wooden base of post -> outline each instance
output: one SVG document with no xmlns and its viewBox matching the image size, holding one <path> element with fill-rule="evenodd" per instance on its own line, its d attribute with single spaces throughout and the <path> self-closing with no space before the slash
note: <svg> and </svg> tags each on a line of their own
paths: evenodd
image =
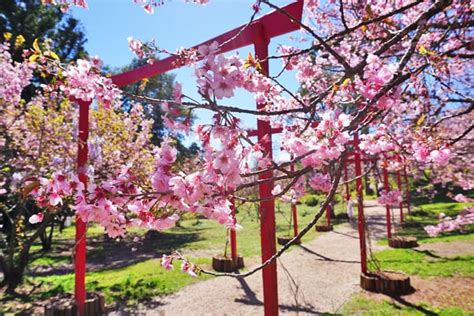
<svg viewBox="0 0 474 316">
<path fill-rule="evenodd" d="M 315 228 L 317 232 L 328 232 L 333 230 L 333 225 L 316 225 Z"/>
<path fill-rule="evenodd" d="M 277 241 L 279 245 L 285 245 L 295 237 L 285 236 L 280 236 L 282 237 L 277 237 Z M 302 241 L 298 240 L 294 243 L 296 244 L 300 244 L 301 242 Z"/>
<path fill-rule="evenodd" d="M 73 297 L 65 297 L 61 298 L 52 299 L 51 303 L 47 304 L 44 309 L 44 316 L 74 316 L 78 314 L 77 307 Z M 84 315 L 87 316 L 99 316 L 104 314 L 105 310 L 105 299 L 101 294 L 97 293 L 87 293 L 85 302 Z"/>
<path fill-rule="evenodd" d="M 361 274 L 360 279 L 360 285 L 363 289 L 368 291 L 373 292 L 381 293 L 389 295 L 402 295 L 411 293 L 415 292 L 410 283 L 410 277 L 404 274 L 399 272 L 389 271 L 379 271 L 377 272 L 372 272 L 365 274 Z"/>
<path fill-rule="evenodd" d="M 388 245 L 393 248 L 413 248 L 418 246 L 417 238 L 416 237 L 406 236 L 394 236 L 388 240 Z"/>
<path fill-rule="evenodd" d="M 222 272 L 233 272 L 236 270 L 244 267 L 244 261 L 242 256 L 237 256 L 236 261 L 229 257 L 219 256 L 214 256 L 212 259 L 212 266 L 215 271 Z"/>
</svg>

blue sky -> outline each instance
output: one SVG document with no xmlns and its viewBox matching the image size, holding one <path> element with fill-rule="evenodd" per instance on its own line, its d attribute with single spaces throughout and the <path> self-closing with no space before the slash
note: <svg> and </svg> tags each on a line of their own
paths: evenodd
<svg viewBox="0 0 474 316">
<path fill-rule="evenodd" d="M 213 0 L 208 4 L 203 6 L 185 2 L 184 0 L 176 0 L 166 1 L 164 5 L 156 8 L 153 15 L 147 14 L 140 6 L 133 4 L 131 0 L 88 0 L 89 10 L 74 8 L 71 13 L 83 23 L 87 38 L 86 49 L 92 55 L 97 55 L 108 65 L 115 67 L 126 65 L 133 59 L 133 55 L 128 48 L 127 37 L 131 36 L 145 41 L 154 39 L 159 47 L 173 51 L 181 47 L 190 47 L 238 26 L 247 23 L 252 13 L 251 5 L 255 0 Z M 183 68 L 174 72 L 177 80 L 183 84 L 184 93 L 196 98 L 194 78 L 191 69 Z M 242 91 L 238 91 L 235 97 L 224 103 L 252 108 L 256 107 L 252 96 Z M 270 54 L 275 51 L 277 44 L 289 44 L 289 34 L 278 38 L 273 39 L 270 46 Z M 299 87 L 290 73 L 282 79 L 293 91 Z M 199 111 L 197 122 L 209 122 L 211 114 L 205 111 Z M 243 117 L 244 126 L 249 128 L 257 125 L 254 117 Z M 281 70 L 281 61 L 275 61 L 269 65 L 275 72 Z M 282 6 L 291 2 L 291 0 L 275 0 L 274 3 Z M 252 47 L 237 51 L 241 56 L 245 57 Z M 194 138 L 190 137 L 187 142 L 191 142 Z M 265 7 L 263 12 L 269 11 Z"/>
</svg>

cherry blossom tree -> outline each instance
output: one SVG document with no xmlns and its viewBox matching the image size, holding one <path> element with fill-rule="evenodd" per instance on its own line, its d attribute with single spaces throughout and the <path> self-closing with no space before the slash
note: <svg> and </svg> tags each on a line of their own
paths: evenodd
<svg viewBox="0 0 474 316">
<path fill-rule="evenodd" d="M 461 0 L 397 0 L 371 1 L 331 0 L 325 2 L 306 0 L 304 21 L 299 23 L 302 31 L 294 46 L 281 46 L 270 59 L 282 60 L 281 69 L 274 75 L 265 73 L 261 66 L 264 61 L 249 55 L 245 60 L 237 55 L 221 55 L 219 42 L 193 49 L 182 49 L 173 53 L 136 39 L 129 39 L 130 47 L 139 57 L 154 63 L 156 53 L 177 54 L 182 64 L 193 67 L 200 100 L 192 99 L 176 84 L 173 100 L 159 100 L 137 95 L 134 99 L 162 107 L 166 126 L 178 133 L 194 132 L 198 137 L 204 152 L 193 168 L 183 169 L 176 164 L 176 148 L 166 141 L 153 153 L 154 169 L 146 180 L 136 176 L 136 171 L 123 164 L 105 182 L 89 174 L 87 189 L 71 175 L 64 172 L 36 180 L 41 184 L 29 193 L 44 210 L 45 218 L 63 198 L 74 198 L 74 208 L 84 221 L 101 223 L 112 237 L 122 236 L 130 225 L 160 230 L 172 226 L 184 212 L 201 214 L 231 228 L 236 226 L 230 207 L 230 198 L 243 202 L 255 202 L 259 200 L 240 193 L 267 180 L 275 185 L 273 197 L 293 202 L 303 196 L 309 186 L 326 193 L 326 198 L 310 223 L 293 240 L 298 240 L 319 220 L 338 188 L 340 176 L 348 153 L 354 149 L 350 141 L 355 134 L 360 134 L 363 154 L 385 157 L 389 170 L 408 169 L 412 175 L 428 177 L 433 183 L 450 182 L 467 190 L 473 187 L 472 159 L 473 99 L 470 94 L 472 73 L 472 16 L 469 2 Z M 113 108 L 117 89 L 85 60 L 52 70 L 41 64 L 61 80 L 43 88 L 50 93 L 87 101 L 96 98 L 100 104 Z M 251 139 L 238 118 L 243 112 L 282 129 L 281 151 L 291 157 L 290 161 L 276 161 L 264 153 L 262 144 Z M 187 121 L 173 119 L 173 113 L 185 110 L 191 113 L 197 109 L 203 109 L 215 112 L 212 122 L 193 126 Z M 229 100 L 238 88 L 249 91 L 263 108 L 255 110 L 229 105 Z M 292 19 L 289 14 L 268 0 L 258 0 L 249 11 L 251 21 L 264 7 L 276 10 Z M 301 87 L 300 91 L 292 91 L 281 82 L 281 73 L 292 71 Z M 254 273 L 270 263 L 292 245 L 291 241 L 260 267 L 238 276 L 243 277 Z M 19 103 L 20 84 L 4 92 L 4 98 Z M 165 1 L 136 1 L 151 14 L 153 7 Z M 23 74 L 22 81 L 28 80 L 28 66 L 16 65 L 13 74 Z M 184 260 L 182 270 L 194 275 L 198 268 Z M 392 203 L 399 195 L 391 191 L 384 194 L 385 202 Z M 172 259 L 183 259 L 178 255 L 164 257 L 163 266 L 170 268 Z M 56 1 L 63 5 L 71 3 L 85 7 L 85 1 Z M 257 175 L 272 173 L 274 177 L 258 180 Z M 335 172 L 328 173 L 329 164 Z M 204 4 L 209 1 L 191 1 Z"/>
<path fill-rule="evenodd" d="M 64 219 L 65 215 L 73 215 L 73 201 L 60 191 L 50 195 L 47 203 L 39 198 L 37 206 L 25 197 L 41 183 L 47 183 L 49 178 L 59 181 L 75 173 L 78 141 L 77 128 L 78 109 L 66 94 L 82 93 L 64 85 L 58 89 L 53 86 L 59 82 L 42 87 L 36 86 L 37 92 L 35 97 L 27 102 L 21 98 L 22 91 L 31 84 L 35 73 L 46 78 L 50 77 L 49 71 L 56 65 L 56 77 L 61 70 L 61 76 L 78 77 L 77 73 L 72 66 L 61 69 L 58 60 L 52 52 L 45 50 L 43 43 L 36 43 L 34 49 L 24 52 L 29 58 L 21 63 L 12 61 L 8 48 L 9 44 L 0 45 L 1 90 L 0 104 L 0 150 L 2 154 L 0 158 L 0 206 L 2 225 L 0 238 L 0 264 L 5 277 L 3 281 L 11 290 L 21 281 L 24 269 L 28 263 L 31 246 L 37 239 L 41 238 L 45 251 L 49 247 L 55 222 L 59 219 Z M 115 174 L 116 170 L 125 167 L 133 171 L 137 181 L 146 182 L 150 173 L 154 170 L 154 152 L 156 148 L 151 142 L 151 121 L 145 118 L 141 105 L 135 103 L 130 113 L 105 108 L 110 99 L 104 96 L 118 91 L 113 89 L 104 94 L 103 103 L 98 103 L 96 109 L 91 112 L 90 124 L 92 136 L 88 142 L 90 163 L 88 173 L 98 181 L 104 181 Z M 79 60 L 76 68 L 91 69 L 95 67 L 93 62 Z M 49 204 L 52 208 L 45 212 L 41 208 L 43 204 Z M 97 83 L 99 90 L 103 90 L 99 83 L 107 81 L 101 76 Z"/>
</svg>

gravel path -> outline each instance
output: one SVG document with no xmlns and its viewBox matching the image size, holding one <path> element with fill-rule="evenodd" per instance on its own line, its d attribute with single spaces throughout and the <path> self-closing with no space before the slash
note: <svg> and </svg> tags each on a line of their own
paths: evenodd
<svg viewBox="0 0 474 316">
<path fill-rule="evenodd" d="M 332 231 L 296 248 L 289 253 L 285 253 L 278 261 L 278 277 L 280 314 L 297 314 L 308 315 L 326 312 L 337 313 L 348 299 L 359 290 L 359 276 L 360 270 L 359 243 L 356 224 L 340 224 Z M 190 285 L 178 293 L 161 299 L 155 309 L 146 312 L 147 315 L 263 315 L 263 297 L 261 273 L 257 273 L 242 280 L 232 278 L 220 277 Z M 365 211 L 370 227 L 372 239 L 385 235 L 384 216 L 385 209 L 368 200 Z M 382 248 L 373 241 L 372 246 L 376 248 Z"/>
</svg>

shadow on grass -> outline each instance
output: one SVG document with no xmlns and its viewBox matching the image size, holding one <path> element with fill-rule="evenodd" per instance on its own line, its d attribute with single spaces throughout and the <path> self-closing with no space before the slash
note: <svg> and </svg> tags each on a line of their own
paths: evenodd
<svg viewBox="0 0 474 316">
<path fill-rule="evenodd" d="M 439 314 L 427 309 L 422 306 L 410 303 L 411 302 L 406 301 L 403 297 L 397 296 L 389 296 L 393 299 L 400 304 L 406 307 L 408 307 L 416 310 L 424 314 L 425 315 L 434 316 Z"/>
<path fill-rule="evenodd" d="M 36 284 L 27 281 L 28 285 L 32 285 L 32 288 L 20 288 L 16 289 L 14 293 L 9 293 L 5 292 L 1 297 L 0 302 L 0 315 L 2 310 L 1 307 L 4 307 L 8 305 L 8 303 L 14 302 L 29 303 L 35 302 L 58 295 L 64 295 L 65 291 L 64 287 L 61 284 L 55 287 L 47 290 L 41 289 L 41 291 L 37 290 L 43 286 L 43 281 Z M 27 310 L 22 311 L 19 315 L 30 315 L 28 308 Z"/>
<path fill-rule="evenodd" d="M 120 241 L 116 241 L 105 236 L 101 236 L 88 241 L 87 257 L 88 271 L 98 271 L 121 268 L 150 259 L 162 257 L 161 256 L 183 247 L 187 244 L 201 239 L 200 234 L 196 232 L 178 233 L 166 233 L 151 231 L 146 233 L 145 237 L 138 241 L 134 241 L 128 238 Z M 68 254 L 50 252 L 37 259 L 47 263 L 40 265 L 36 265 L 28 275 L 37 276 L 61 275 L 73 272 L 73 265 L 71 261 L 60 264 L 53 264 L 59 262 L 70 255 L 73 245 L 73 241 L 67 243 L 64 241 L 60 241 L 56 244 L 69 245 L 64 251 Z"/>
<path fill-rule="evenodd" d="M 422 251 L 411 249 L 411 250 L 425 255 L 425 257 L 411 260 L 405 257 L 398 259 L 393 259 L 377 258 L 380 262 L 385 263 L 391 263 L 412 264 L 435 265 L 440 263 L 459 262 L 472 262 L 474 257 L 472 256 L 464 256 L 448 257 L 444 257 L 433 254 L 429 251 Z M 429 257 L 436 259 L 428 261 L 424 258 Z"/>
<path fill-rule="evenodd" d="M 446 258 L 438 255 L 429 250 L 425 250 L 411 249 L 415 252 L 425 255 L 425 256 L 437 259 L 441 259 Z"/>
</svg>

